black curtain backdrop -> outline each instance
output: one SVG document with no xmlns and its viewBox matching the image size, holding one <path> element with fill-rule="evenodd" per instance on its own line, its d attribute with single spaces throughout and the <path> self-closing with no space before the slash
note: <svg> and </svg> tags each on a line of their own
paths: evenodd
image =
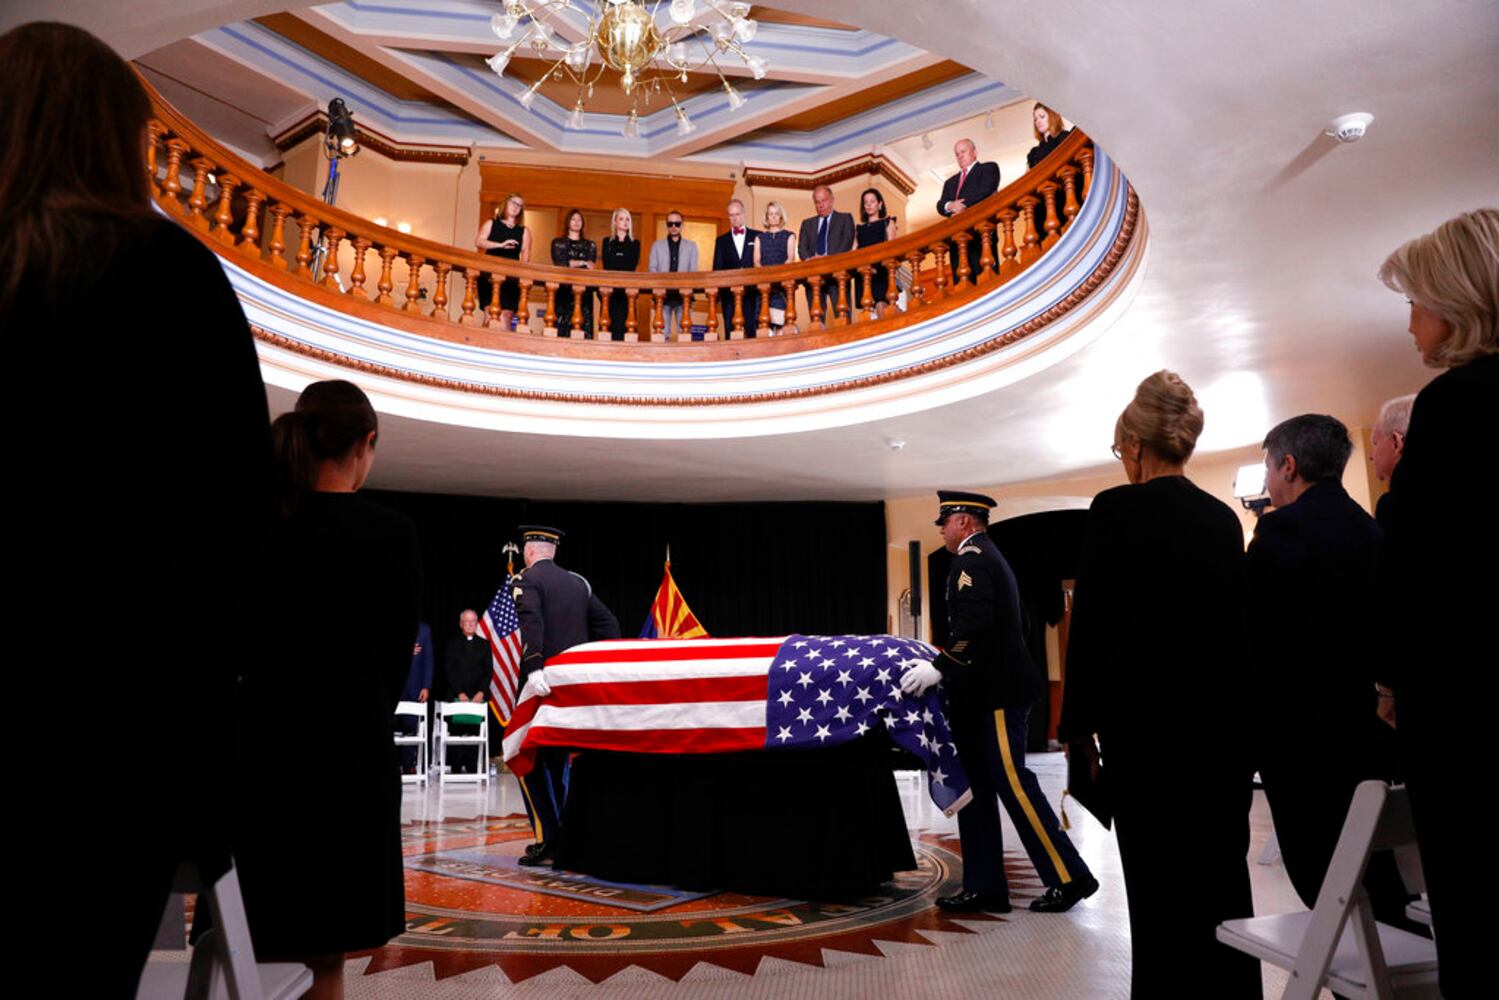
<svg viewBox="0 0 1499 1000">
<path fill-rule="evenodd" d="M 670 545 L 673 575 L 689 606 L 712 636 L 767 635 L 791 633 L 880 633 L 887 630 L 886 533 L 884 503 L 739 503 L 717 504 L 563 502 L 366 490 L 364 495 L 413 519 L 420 539 L 424 577 L 423 617 L 432 627 L 439 677 L 444 644 L 458 632 L 457 618 L 464 607 L 483 612 L 503 580 L 505 564 L 502 548 L 507 541 L 518 541 L 517 524 L 551 525 L 567 533 L 555 559 L 560 566 L 581 573 L 618 618 L 625 637 L 638 635 L 661 580 L 666 548 Z"/>
</svg>

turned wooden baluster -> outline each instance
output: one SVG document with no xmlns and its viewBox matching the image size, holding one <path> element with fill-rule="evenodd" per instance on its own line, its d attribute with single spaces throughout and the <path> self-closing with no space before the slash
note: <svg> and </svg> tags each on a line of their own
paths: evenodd
<svg viewBox="0 0 1499 1000">
<path fill-rule="evenodd" d="M 822 302 L 821 289 L 824 278 L 820 275 L 812 275 L 808 279 L 809 326 L 809 330 L 818 331 L 826 328 L 823 321 L 824 314 Z"/>
<path fill-rule="evenodd" d="M 899 289 L 897 279 L 897 273 L 899 264 L 896 259 L 892 258 L 882 262 L 887 272 L 887 281 L 886 302 L 892 312 L 897 307 L 899 300 Z"/>
<path fill-rule="evenodd" d="M 598 318 L 597 329 L 599 334 L 597 339 L 604 340 L 612 339 L 611 330 L 611 320 L 609 314 L 609 305 L 614 292 L 613 287 L 600 287 L 600 314 Z"/>
<path fill-rule="evenodd" d="M 860 308 L 868 319 L 877 319 L 876 304 L 872 289 L 873 281 L 874 265 L 865 264 L 859 267 L 862 289 Z"/>
<path fill-rule="evenodd" d="M 1044 225 L 1044 235 L 1041 241 L 1041 245 L 1043 252 L 1053 247 L 1059 238 L 1060 223 L 1057 216 L 1057 197 L 1059 190 L 1059 185 L 1054 181 L 1049 180 L 1039 184 L 1039 189 L 1042 193 L 1046 211 L 1046 219 Z"/>
<path fill-rule="evenodd" d="M 626 327 L 623 339 L 627 342 L 639 342 L 639 329 L 637 317 L 637 311 L 640 288 L 629 288 L 621 291 L 627 298 L 626 321 Z M 663 339 L 652 336 L 652 340 Z M 656 310 L 659 316 L 659 303 Z"/>
<path fill-rule="evenodd" d="M 197 157 L 191 163 L 194 173 L 193 190 L 188 200 L 189 210 L 186 217 L 186 222 L 205 232 L 209 229 L 209 220 L 205 213 L 208 203 L 207 190 L 209 173 L 214 169 L 215 165 L 212 161 L 202 157 Z"/>
<path fill-rule="evenodd" d="M 921 268 L 925 255 L 922 250 L 911 250 L 906 254 L 906 259 L 910 266 L 911 276 L 909 310 L 917 309 L 926 304 L 924 288 L 920 280 Z"/>
<path fill-rule="evenodd" d="M 533 283 L 530 279 L 520 279 L 519 288 L 516 332 L 522 332 L 531 333 L 529 303 L 529 296 Z"/>
<path fill-rule="evenodd" d="M 582 339 L 585 332 L 583 328 L 583 312 L 582 312 L 584 297 L 590 291 L 583 285 L 576 283 L 571 285 L 572 291 L 572 315 L 570 321 L 571 325 L 569 336 L 574 339 Z"/>
<path fill-rule="evenodd" d="M 162 186 L 163 199 L 162 207 L 175 214 L 181 215 L 183 210 L 178 199 L 182 190 L 180 178 L 181 159 L 191 149 L 183 140 L 175 137 L 167 141 L 168 158 L 165 176 Z"/>
<path fill-rule="evenodd" d="M 368 294 L 364 287 L 366 279 L 365 260 L 366 253 L 372 245 L 372 241 L 362 236 L 355 238 L 352 242 L 352 261 L 350 286 L 346 292 L 349 296 L 364 300 L 368 300 Z"/>
<path fill-rule="evenodd" d="M 153 193 L 160 197 L 161 188 L 157 181 L 157 150 L 162 138 L 167 132 L 166 126 L 156 119 L 151 119 L 148 124 L 147 170 Z"/>
<path fill-rule="evenodd" d="M 783 332 L 787 329 L 795 326 L 797 318 L 795 302 L 797 287 L 797 282 L 793 280 L 787 280 L 782 283 L 786 299 L 785 314 Z"/>
<path fill-rule="evenodd" d="M 545 313 L 543 317 L 544 327 L 543 333 L 548 336 L 558 336 L 558 330 L 556 326 L 557 316 L 555 311 L 556 293 L 560 285 L 555 282 L 546 282 L 547 293 Z"/>
<path fill-rule="evenodd" d="M 970 287 L 971 267 L 969 261 L 968 246 L 972 239 L 971 234 L 965 231 L 955 234 L 955 239 L 957 243 L 956 260 L 954 267 L 956 280 L 953 286 L 954 291 L 964 290 Z"/>
<path fill-rule="evenodd" d="M 980 272 L 977 278 L 977 284 L 985 284 L 994 280 L 996 276 L 996 265 L 993 247 L 994 235 L 996 227 L 994 223 L 986 221 L 979 224 L 981 236 Z"/>
<path fill-rule="evenodd" d="M 485 305 L 485 317 L 483 325 L 487 327 L 494 327 L 498 328 L 501 310 L 501 303 L 500 298 L 501 294 L 502 276 L 497 272 L 490 272 L 491 300 Z"/>
<path fill-rule="evenodd" d="M 1008 280 L 1021 269 L 1017 259 L 1018 253 L 1014 238 L 1014 230 L 1018 214 L 1014 209 L 1008 207 L 997 213 L 1004 231 L 1004 236 L 998 272 L 1000 283 Z"/>
<path fill-rule="evenodd" d="M 757 336 L 768 336 L 770 332 L 770 291 L 772 286 L 768 283 L 756 285 L 759 295 L 759 310 L 756 329 Z"/>
<path fill-rule="evenodd" d="M 462 326 L 478 325 L 478 320 L 474 314 L 478 305 L 477 283 L 478 273 L 474 268 L 464 268 L 464 296 L 460 305 L 460 315 L 457 322 Z"/>
<path fill-rule="evenodd" d="M 1081 207 L 1076 195 L 1076 180 L 1079 172 L 1077 168 L 1069 164 L 1059 169 L 1058 174 L 1062 177 L 1065 189 L 1065 194 L 1063 210 L 1066 220 L 1061 228 L 1064 233 Z"/>
<path fill-rule="evenodd" d="M 846 325 L 851 322 L 850 311 L 850 299 L 849 292 L 850 274 L 847 270 L 837 272 L 836 276 L 837 284 L 837 294 L 835 300 L 835 325 Z"/>
<path fill-rule="evenodd" d="M 233 220 L 231 204 L 233 192 L 241 183 L 237 177 L 225 173 L 219 177 L 220 196 L 215 216 L 216 225 L 212 234 L 222 243 L 229 246 L 234 244 L 234 235 L 230 228 Z"/>
<path fill-rule="evenodd" d="M 385 246 L 379 249 L 379 255 L 381 259 L 381 275 L 377 284 L 376 304 L 387 306 L 393 306 L 393 298 L 390 294 L 394 287 L 392 276 L 393 261 L 399 252 L 395 247 Z"/>
<path fill-rule="evenodd" d="M 246 215 L 238 248 L 246 254 L 257 259 L 261 256 L 259 221 L 261 208 L 266 196 L 263 193 L 252 187 L 246 193 Z"/>
<path fill-rule="evenodd" d="M 272 267 L 283 270 L 287 269 L 288 263 L 284 255 L 285 245 L 285 220 L 292 210 L 290 205 L 278 202 L 271 207 L 272 225 L 269 241 L 270 256 L 269 262 Z"/>
<path fill-rule="evenodd" d="M 323 266 L 323 275 L 320 282 L 322 286 L 336 290 L 340 289 L 337 277 L 339 270 L 338 256 L 340 244 L 346 234 L 341 228 L 331 227 L 325 233 L 327 252 Z"/>
<path fill-rule="evenodd" d="M 304 214 L 298 217 L 297 221 L 299 228 L 299 242 L 295 258 L 297 262 L 296 275 L 310 280 L 312 276 L 312 270 L 310 264 L 313 254 L 311 245 L 312 235 L 316 220 Z"/>
<path fill-rule="evenodd" d="M 416 254 L 407 254 L 408 270 L 408 283 L 405 293 L 405 297 L 402 310 L 411 313 L 420 313 L 421 309 L 420 296 L 420 273 L 425 261 L 424 256 Z"/>
<path fill-rule="evenodd" d="M 732 327 L 730 331 L 730 339 L 742 339 L 744 335 L 744 312 L 743 307 L 744 287 L 736 284 L 733 288 L 734 305 L 732 317 Z"/>
<path fill-rule="evenodd" d="M 1078 161 L 1082 164 L 1083 176 L 1083 183 L 1082 196 L 1085 200 L 1090 192 L 1093 175 L 1094 154 L 1092 148 L 1085 148 L 1078 153 Z"/>
<path fill-rule="evenodd" d="M 655 288 L 651 290 L 653 300 L 652 306 L 651 334 L 649 338 L 653 341 L 665 341 L 665 323 L 664 312 L 666 292 L 661 288 Z M 686 324 L 679 320 L 679 340 L 681 328 Z"/>
<path fill-rule="evenodd" d="M 1022 214 L 1026 224 L 1026 232 L 1023 245 L 1020 251 L 1019 258 L 1020 266 L 1024 268 L 1041 256 L 1042 251 L 1039 242 L 1035 217 L 1035 211 L 1040 201 L 1032 195 L 1026 195 L 1018 199 Z"/>
<path fill-rule="evenodd" d="M 682 310 L 678 325 L 677 341 L 692 341 L 692 311 L 694 299 L 694 289 L 681 289 L 682 297 Z"/>
<path fill-rule="evenodd" d="M 933 245 L 930 249 L 934 256 L 935 268 L 933 299 L 941 299 L 946 297 L 947 291 L 947 271 L 946 262 L 947 246 L 944 241 Z"/>
<path fill-rule="evenodd" d="M 449 320 L 450 316 L 447 308 L 448 300 L 448 278 L 452 265 L 444 261 L 434 262 L 435 282 L 432 301 L 433 307 L 429 314 L 433 318 L 443 321 Z"/>
<path fill-rule="evenodd" d="M 705 340 L 710 341 L 715 341 L 719 339 L 718 328 L 718 318 L 720 302 L 717 293 L 717 289 L 709 287 L 704 289 L 704 293 L 707 299 L 707 318 Z"/>
</svg>

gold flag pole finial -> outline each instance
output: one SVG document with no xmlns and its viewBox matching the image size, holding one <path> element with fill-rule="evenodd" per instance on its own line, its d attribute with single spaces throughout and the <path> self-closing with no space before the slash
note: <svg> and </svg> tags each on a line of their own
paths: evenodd
<svg viewBox="0 0 1499 1000">
<path fill-rule="evenodd" d="M 502 552 L 506 554 L 507 560 L 507 576 L 514 576 L 514 557 L 519 551 L 517 546 L 512 540 L 503 546 Z"/>
</svg>

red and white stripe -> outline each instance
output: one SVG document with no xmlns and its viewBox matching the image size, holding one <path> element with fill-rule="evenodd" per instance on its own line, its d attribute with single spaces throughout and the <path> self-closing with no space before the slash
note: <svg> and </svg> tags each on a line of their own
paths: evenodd
<svg viewBox="0 0 1499 1000">
<path fill-rule="evenodd" d="M 503 742 L 505 760 L 518 775 L 528 772 L 538 747 L 559 746 L 650 753 L 711 753 L 764 748 L 766 735 L 768 672 L 786 636 L 765 638 L 610 640 L 579 645 L 547 661 L 544 672 L 552 693 L 540 698 L 527 683 Z"/>
<path fill-rule="evenodd" d="M 496 636 L 494 626 L 487 611 L 480 619 L 479 628 L 488 641 L 490 646 L 492 668 L 489 688 L 492 708 L 500 724 L 505 725 L 509 722 L 515 709 L 522 648 L 520 630 L 516 628 L 503 635 Z"/>
</svg>

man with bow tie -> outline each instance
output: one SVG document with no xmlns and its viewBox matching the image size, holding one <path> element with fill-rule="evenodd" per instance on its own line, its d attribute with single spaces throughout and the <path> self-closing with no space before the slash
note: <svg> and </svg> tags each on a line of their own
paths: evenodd
<svg viewBox="0 0 1499 1000">
<path fill-rule="evenodd" d="M 754 267 L 754 248 L 759 234 L 757 230 L 746 228 L 744 221 L 744 205 L 738 198 L 728 202 L 727 211 L 730 227 L 729 231 L 718 236 L 715 242 L 713 271 Z M 759 290 L 752 285 L 753 278 L 747 275 L 742 300 L 742 320 L 745 336 L 753 337 L 758 326 L 759 306 Z M 719 293 L 724 319 L 723 331 L 726 339 L 734 329 L 735 297 L 731 288 L 722 288 Z"/>
</svg>

